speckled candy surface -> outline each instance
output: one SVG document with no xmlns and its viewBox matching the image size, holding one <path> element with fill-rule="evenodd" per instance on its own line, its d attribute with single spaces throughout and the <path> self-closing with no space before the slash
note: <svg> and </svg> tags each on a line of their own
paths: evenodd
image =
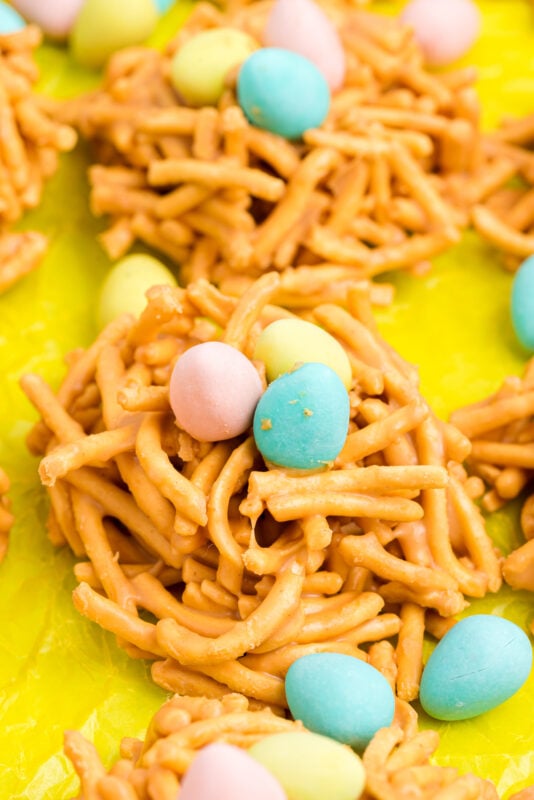
<svg viewBox="0 0 534 800">
<path fill-rule="evenodd" d="M 251 123 L 257 126 L 289 139 L 299 139 L 306 130 L 319 126 L 324 121 L 330 106 L 330 90 L 325 77 L 313 63 L 299 54 L 279 48 L 264 48 L 257 51 L 245 61 L 239 72 L 237 87 L 238 102 Z"/>
<path fill-rule="evenodd" d="M 177 360 L 172 373 L 169 387 L 170 403 L 179 425 L 192 436 L 201 441 L 219 441 L 229 439 L 242 433 L 250 426 L 257 403 L 262 393 L 262 383 L 254 366 L 240 351 L 222 342 L 206 342 L 190 348 Z"/>
<path fill-rule="evenodd" d="M 193 761 L 182 782 L 179 794 L 180 800 L 252 800 L 288 800 L 278 780 L 261 764 L 241 749 L 225 743 L 213 743 L 202 749 Z"/>
<path fill-rule="evenodd" d="M 128 256 L 116 263 L 109 272 L 103 282 L 97 302 L 96 311 L 97 325 L 102 328 L 116 317 L 122 313 L 130 313 L 138 316 L 143 310 L 146 305 L 146 292 L 151 286 L 164 284 L 172 286 L 176 286 L 176 280 L 173 274 L 158 260 L 148 255 L 139 254 Z"/>
<path fill-rule="evenodd" d="M 376 669 L 367 663 L 351 656 L 334 653 L 316 653 L 301 657 L 292 664 L 287 673 L 285 687 L 289 708 L 294 718 L 301 720 L 308 729 L 360 750 L 365 748 L 377 730 L 390 725 L 393 720 L 395 701 L 391 687 L 383 675 Z"/>
<path fill-rule="evenodd" d="M 24 28 L 26 24 L 23 18 L 11 6 L 4 2 L 0 2 L 0 34 L 8 34 L 13 33 Z"/>
<path fill-rule="evenodd" d="M 40 0 L 13 0 L 13 5 L 28 21 L 41 27 L 45 34 L 54 38 L 62 39 L 68 35 L 83 4 L 84 0 Z"/>
<path fill-rule="evenodd" d="M 267 768 L 278 780 L 285 790 L 288 800 L 358 800 L 365 786 L 365 772 L 360 758 L 349 748 L 323 736 L 308 732 L 287 732 L 266 737 L 249 749 L 249 754 Z"/>
<path fill-rule="evenodd" d="M 264 44 L 269 47 L 279 47 L 298 53 L 313 62 L 324 76 L 333 91 L 340 88 L 344 80 L 346 65 L 344 49 L 336 29 L 326 14 L 313 0 L 277 0 L 268 19 L 264 33 Z"/>
<path fill-rule="evenodd" d="M 148 38 L 154 29 L 160 15 L 153 0 L 85 0 L 73 26 L 70 39 L 70 47 L 73 57 L 82 65 L 95 68 L 102 66 L 113 53 L 122 48 L 142 43 Z"/>
<path fill-rule="evenodd" d="M 259 46 L 253 38 L 244 32 L 234 28 L 222 27 L 204 31 L 191 38 L 178 50 L 172 62 L 171 79 L 175 88 L 187 103 L 193 106 L 216 105 L 224 90 L 224 82 L 228 72 L 244 62 Z"/>
<path fill-rule="evenodd" d="M 498 706 L 517 692 L 528 678 L 532 664 L 532 647 L 529 639 L 522 629 L 510 621 L 498 616 L 480 614 L 468 617 L 458 622 L 441 640 L 431 655 L 424 669 L 420 689 L 420 703 L 430 716 L 446 721 L 470 719 Z"/>
<path fill-rule="evenodd" d="M 257 446 L 266 461 L 275 465 L 304 470 L 321 469 L 335 459 L 345 443 L 349 419 L 349 398 L 345 387 L 336 373 L 324 364 L 316 363 L 307 363 L 280 377 L 270 384 L 258 403 L 254 416 L 254 434 Z"/>
<path fill-rule="evenodd" d="M 466 53 L 474 43 L 478 35 L 480 27 L 480 14 L 473 0 L 411 0 L 401 14 L 401 20 L 413 29 L 415 36 L 423 51 L 428 64 L 436 66 L 448 65 Z"/>
<path fill-rule="evenodd" d="M 511 296 L 511 314 L 514 331 L 521 345 L 530 352 L 534 352 L 534 256 L 530 256 L 522 263 L 513 280 Z"/>
<path fill-rule="evenodd" d="M 317 362 L 325 364 L 335 371 L 347 389 L 350 389 L 352 382 L 352 372 L 350 362 L 345 350 L 333 336 L 317 325 L 300 319 L 281 319 L 270 324 L 261 333 L 256 344 L 254 358 L 264 362 L 268 380 L 272 381 L 284 373 L 290 371 L 297 363 Z"/>
</svg>

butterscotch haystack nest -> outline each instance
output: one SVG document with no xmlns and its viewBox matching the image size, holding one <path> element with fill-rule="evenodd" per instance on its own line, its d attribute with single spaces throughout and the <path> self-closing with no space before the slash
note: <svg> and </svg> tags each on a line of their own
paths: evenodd
<svg viewBox="0 0 534 800">
<path fill-rule="evenodd" d="M 348 67 L 345 85 L 333 98 L 330 114 L 321 128 L 307 131 L 303 142 L 293 143 L 249 125 L 235 99 L 233 74 L 228 76 L 228 88 L 218 107 L 190 108 L 181 104 L 169 80 L 171 57 L 188 38 L 209 27 L 232 24 L 260 38 L 271 3 L 260 2 L 227 16 L 206 3 L 199 3 L 183 29 L 163 54 L 140 47 L 124 51 L 111 58 L 102 89 L 67 106 L 65 116 L 93 145 L 97 164 L 90 171 L 92 209 L 96 215 L 109 215 L 112 225 L 101 239 L 111 258 L 121 257 L 138 238 L 182 265 L 185 280 L 207 277 L 237 294 L 265 269 L 315 265 L 346 269 L 355 277 L 368 278 L 396 268 L 426 268 L 427 260 L 455 243 L 468 220 L 465 196 L 473 203 L 480 197 L 479 172 L 485 166 L 478 127 L 479 110 L 470 69 L 435 75 L 424 69 L 422 56 L 409 30 L 393 19 L 329 4 L 346 48 Z M 463 187 L 461 201 L 456 190 L 459 179 Z"/>
<path fill-rule="evenodd" d="M 489 487 L 481 501 L 489 511 L 494 511 L 524 493 L 520 518 L 521 529 L 525 542 L 506 558 L 503 565 L 503 577 L 512 588 L 534 591 L 534 495 L 532 491 L 534 475 L 534 358 L 526 366 L 523 377 L 509 376 L 495 394 L 453 413 L 452 420 L 472 441 L 472 449 L 467 463 L 471 472 L 483 479 Z"/>
<path fill-rule="evenodd" d="M 43 234 L 35 232 L 14 233 L 10 227 L 21 218 L 26 210 L 37 207 L 41 200 L 44 182 L 56 171 L 59 152 L 71 150 L 76 142 L 76 134 L 72 127 L 54 121 L 53 104 L 36 94 L 33 88 L 38 78 L 38 71 L 34 58 L 34 51 L 41 41 L 41 34 L 38 28 L 30 25 L 19 32 L 0 36 L 0 268 L 0 292 L 4 291 L 24 275 L 38 266 L 46 250 L 47 242 Z"/>
<path fill-rule="evenodd" d="M 224 742 L 246 749 L 266 736 L 280 733 L 303 730 L 302 725 L 274 715 L 271 711 L 254 709 L 241 694 L 226 694 L 219 699 L 197 698 L 175 695 L 153 716 L 144 741 L 130 738 L 124 739 L 121 745 L 121 756 L 108 771 L 104 767 L 93 745 L 76 732 L 66 732 L 65 750 L 80 777 L 81 787 L 78 799 L 107 800 L 111 798 L 134 800 L 176 800 L 180 787 L 180 781 L 200 749 L 214 742 Z M 448 800 L 497 800 L 497 793 L 492 783 L 469 774 L 461 775 L 453 767 L 442 767 L 430 762 L 439 742 L 439 735 L 431 730 L 417 732 L 417 714 L 405 703 L 398 701 L 394 722 L 390 727 L 381 729 L 369 744 L 363 756 L 367 784 L 361 800 L 401 800 L 407 797 L 416 797 L 425 800 L 444 798 Z"/>
<path fill-rule="evenodd" d="M 291 313 L 276 304 L 281 278 L 272 272 L 259 279 L 239 301 L 201 280 L 184 288 L 154 287 L 140 319 L 122 316 L 108 326 L 85 352 L 76 352 L 56 396 L 38 376 L 24 375 L 21 385 L 43 417 L 28 438 L 31 449 L 43 457 L 38 471 L 50 497 L 49 535 L 56 544 L 68 544 L 80 560 L 74 571 L 80 583 L 73 595 L 78 611 L 113 633 L 132 656 L 151 659 L 153 680 L 172 692 L 215 697 L 234 690 L 280 713 L 287 707 L 283 680 L 292 661 L 306 653 L 328 651 L 351 654 L 383 670 L 399 698 L 410 701 L 418 696 L 424 632 L 441 637 L 471 598 L 497 591 L 501 584 L 500 562 L 472 497 L 481 492 L 481 480 L 467 477 L 461 463 L 471 450 L 468 440 L 453 426 L 437 420 L 419 393 L 417 374 L 377 333 L 370 310 L 367 284 L 353 284 L 340 302 L 319 304 L 309 318 L 337 338 L 346 350 L 352 367 L 351 420 L 345 445 L 329 470 L 307 475 L 265 465 L 249 432 L 229 441 L 200 443 L 178 427 L 169 405 L 169 380 L 176 358 L 195 343 L 216 338 L 236 347 L 251 359 L 257 337 L 266 325 Z"/>
<path fill-rule="evenodd" d="M 237 295 L 264 270 L 319 265 L 367 278 L 395 269 L 426 270 L 430 259 L 458 242 L 462 230 L 471 222 L 482 235 L 506 254 L 505 265 L 516 269 L 518 257 L 534 252 L 534 241 L 529 232 L 533 219 L 531 121 L 512 123 L 493 136 L 482 135 L 473 67 L 435 74 L 425 68 L 423 57 L 410 31 L 397 20 L 356 9 L 352 4 L 327 0 L 323 4 L 337 25 L 346 51 L 348 67 L 344 87 L 334 95 L 329 116 L 320 128 L 307 131 L 302 142 L 294 143 L 248 124 L 235 98 L 235 72 L 227 76 L 228 88 L 218 106 L 193 109 L 182 104 L 169 78 L 171 58 L 188 38 L 207 28 L 232 25 L 249 32 L 260 41 L 272 1 L 241 5 L 226 15 L 208 3 L 199 3 L 183 29 L 162 55 L 142 47 L 119 52 L 110 61 L 101 90 L 67 105 L 63 115 L 92 143 L 97 164 L 90 171 L 92 209 L 95 214 L 109 216 L 112 224 L 101 240 L 113 260 L 125 254 L 137 238 L 181 264 L 184 281 L 208 278 Z"/>
</svg>

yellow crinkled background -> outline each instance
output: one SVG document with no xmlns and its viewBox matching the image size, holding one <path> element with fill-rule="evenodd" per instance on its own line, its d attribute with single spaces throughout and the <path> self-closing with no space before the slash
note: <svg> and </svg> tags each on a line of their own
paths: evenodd
<svg viewBox="0 0 534 800">
<path fill-rule="evenodd" d="M 87 205 L 86 153 L 81 149 L 63 158 L 61 169 L 46 189 L 42 208 L 26 217 L 23 227 L 43 230 L 52 242 L 43 266 L 0 298 L 0 462 L 9 473 L 13 484 L 11 495 L 16 518 L 7 558 L 0 573 L 0 800 L 62 800 L 75 794 L 78 783 L 62 753 L 62 732 L 69 727 L 79 729 L 94 742 L 108 764 L 117 756 L 120 737 L 142 735 L 149 719 L 166 695 L 151 683 L 146 665 L 127 657 L 108 634 L 76 614 L 71 604 L 74 559 L 68 552 L 54 550 L 45 536 L 46 502 L 36 475 L 36 461 L 26 453 L 23 439 L 36 416 L 17 385 L 22 372 L 40 372 L 55 386 L 63 375 L 63 355 L 73 347 L 87 345 L 95 335 L 92 304 L 109 263 L 95 239 L 101 223 L 92 219 Z M 492 392 L 506 375 L 520 372 L 527 358 L 514 341 L 507 307 L 512 277 L 500 268 L 496 255 L 473 234 L 467 234 L 459 247 L 437 260 L 433 271 L 423 279 L 400 274 L 392 277 L 398 289 L 394 306 L 378 314 L 382 332 L 401 353 L 420 367 L 423 393 L 443 418 L 455 407 Z M 525 687 L 503 706 L 474 721 L 438 725 L 442 737 L 438 760 L 495 780 L 501 793 L 510 793 L 534 782 L 534 681 L 532 677 Z M 479 66 L 485 125 L 492 127 L 502 115 L 534 112 L 534 9 L 530 0 L 479 0 L 483 18 L 482 38 L 466 60 Z M 96 86 L 99 77 L 74 66 L 63 49 L 46 44 L 39 53 L 43 92 L 66 97 Z M 525 627 L 534 614 L 533 596 L 504 589 L 498 596 L 472 604 L 469 612 L 497 612 Z M 488 524 L 496 542 L 506 552 L 519 542 L 516 507 L 493 515 Z M 192 4 L 179 0 L 161 22 L 152 42 L 165 42 L 187 14 Z M 377 2 L 376 8 L 393 14 L 404 4 L 396 2 Z"/>
</svg>

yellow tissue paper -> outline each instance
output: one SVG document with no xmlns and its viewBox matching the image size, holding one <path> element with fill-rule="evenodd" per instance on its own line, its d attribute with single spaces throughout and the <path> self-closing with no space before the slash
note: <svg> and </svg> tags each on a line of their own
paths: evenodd
<svg viewBox="0 0 534 800">
<path fill-rule="evenodd" d="M 47 541 L 45 527 L 47 503 L 36 474 L 37 461 L 26 452 L 24 438 L 36 416 L 17 385 L 24 372 L 38 372 L 56 387 L 64 371 L 63 356 L 71 349 L 88 344 L 95 336 L 94 301 L 110 263 L 95 239 L 102 225 L 89 214 L 85 150 L 63 156 L 60 170 L 47 187 L 41 208 L 27 216 L 22 227 L 41 230 L 50 237 L 50 249 L 42 266 L 0 298 L 0 463 L 10 475 L 15 522 L 6 559 L 0 573 L 0 799 L 63 800 L 76 794 L 78 782 L 62 752 L 63 730 L 77 728 L 93 741 L 107 764 L 117 757 L 121 736 L 142 736 L 150 717 L 166 697 L 151 681 L 145 663 L 132 660 L 117 647 L 113 638 L 75 612 L 71 602 L 74 558 L 65 550 L 57 551 Z M 378 313 L 382 334 L 408 359 L 419 365 L 424 395 L 443 419 L 454 408 L 494 391 L 506 375 L 520 373 L 527 358 L 514 340 L 507 306 L 512 277 L 502 269 L 495 253 L 470 232 L 458 247 L 436 260 L 433 270 L 422 279 L 403 274 L 388 276 L 398 288 L 393 306 Z M 520 692 L 501 707 L 473 721 L 446 724 L 427 721 L 442 732 L 437 760 L 495 780 L 500 793 L 508 794 L 534 782 L 534 682 L 532 678 Z M 464 62 L 478 64 L 486 127 L 494 126 L 502 114 L 521 114 L 534 111 L 532 60 L 534 49 L 534 9 L 530 0 L 480 0 L 484 24 L 481 39 Z M 39 54 L 42 92 L 64 98 L 95 87 L 100 76 L 76 66 L 62 48 L 44 44 Z M 533 596 L 504 589 L 497 595 L 472 604 L 468 612 L 499 613 L 525 627 L 534 616 Z M 505 553 L 520 542 L 516 507 L 492 515 L 488 525 L 496 543 Z M 161 21 L 152 41 L 157 46 L 169 38 L 186 16 L 192 4 L 179 1 Z M 395 14 L 403 3 L 377 2 L 376 9 Z"/>
</svg>

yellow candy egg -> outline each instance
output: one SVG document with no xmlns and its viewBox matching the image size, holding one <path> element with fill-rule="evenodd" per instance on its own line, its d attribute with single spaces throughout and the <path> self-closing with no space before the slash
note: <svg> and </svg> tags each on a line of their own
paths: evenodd
<svg viewBox="0 0 534 800">
<path fill-rule="evenodd" d="M 150 36 L 159 18 L 158 11 L 154 0 L 85 0 L 71 33 L 70 46 L 73 57 L 82 65 L 96 68 L 102 66 L 113 53 L 122 48 L 142 43 Z"/>
<path fill-rule="evenodd" d="M 96 314 L 98 327 L 102 328 L 122 313 L 130 313 L 137 316 L 142 312 L 146 304 L 146 290 L 155 285 L 165 285 L 176 286 L 177 282 L 172 273 L 158 260 L 150 256 L 142 254 L 136 254 L 126 257 L 114 265 L 103 282 L 98 299 Z"/>
<path fill-rule="evenodd" d="M 225 78 L 229 71 L 244 62 L 260 46 L 251 36 L 237 29 L 223 27 L 205 31 L 191 38 L 177 52 L 172 63 L 171 78 L 175 88 L 186 102 L 193 106 L 216 105 L 223 93 Z"/>
<path fill-rule="evenodd" d="M 264 362 L 268 381 L 271 382 L 281 375 L 292 370 L 295 365 L 311 362 L 317 362 L 327 365 L 339 376 L 346 388 L 350 389 L 352 381 L 352 371 L 348 357 L 344 349 L 332 335 L 317 325 L 300 319 L 282 319 L 268 325 L 259 336 L 253 358 Z"/>
</svg>

